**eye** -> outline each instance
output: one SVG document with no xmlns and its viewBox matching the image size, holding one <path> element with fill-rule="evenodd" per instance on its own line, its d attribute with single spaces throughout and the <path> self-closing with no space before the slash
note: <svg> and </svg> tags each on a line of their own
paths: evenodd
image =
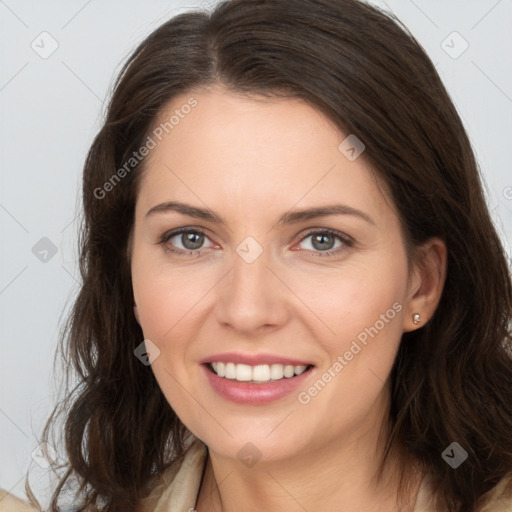
<svg viewBox="0 0 512 512">
<path fill-rule="evenodd" d="M 311 231 L 301 240 L 301 243 L 310 238 L 312 239 L 309 245 L 313 248 L 311 249 L 307 249 L 312 251 L 312 255 L 316 257 L 326 257 L 338 254 L 350 247 L 354 246 L 354 240 L 349 236 L 339 232 L 327 229 Z M 339 245 L 335 248 L 336 238 L 340 241 Z"/>
<path fill-rule="evenodd" d="M 203 252 L 199 250 L 207 237 L 201 229 L 188 227 L 189 228 L 181 228 L 168 232 L 163 235 L 158 243 L 164 246 L 166 251 L 180 255 L 190 255 L 199 256 Z"/>
<path fill-rule="evenodd" d="M 157 244 L 162 244 L 167 252 L 173 253 L 179 256 L 200 256 L 203 252 L 202 247 L 207 237 L 201 228 L 185 227 L 164 233 Z M 312 239 L 310 243 L 311 249 L 307 248 L 314 257 L 326 257 L 338 254 L 350 247 L 354 246 L 354 240 L 349 236 L 337 231 L 326 229 L 318 229 L 310 232 L 301 239 L 301 243 L 310 238 Z M 336 238 L 340 242 L 336 248 Z M 206 249 L 213 247 L 212 245 Z"/>
</svg>

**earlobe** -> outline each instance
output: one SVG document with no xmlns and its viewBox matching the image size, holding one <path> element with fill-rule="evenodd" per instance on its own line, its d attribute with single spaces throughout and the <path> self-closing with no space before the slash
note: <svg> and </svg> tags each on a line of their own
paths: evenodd
<svg viewBox="0 0 512 512">
<path fill-rule="evenodd" d="M 447 256 L 447 250 L 444 241 L 438 238 L 431 238 L 419 249 L 420 259 L 417 264 L 415 271 L 416 278 L 414 286 L 410 291 L 411 297 L 407 304 L 406 313 L 404 317 L 404 332 L 415 330 L 424 326 L 434 314 L 440 300 L 444 286 L 446 276 Z"/>
</svg>

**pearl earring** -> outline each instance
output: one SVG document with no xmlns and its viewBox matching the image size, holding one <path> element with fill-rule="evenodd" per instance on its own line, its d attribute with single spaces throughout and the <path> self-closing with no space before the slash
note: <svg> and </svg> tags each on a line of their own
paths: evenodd
<svg viewBox="0 0 512 512">
<path fill-rule="evenodd" d="M 418 324 L 420 323 L 420 315 L 419 313 L 415 313 L 415 315 L 414 313 L 412 317 L 413 319 L 413 323 L 417 325 Z"/>
</svg>

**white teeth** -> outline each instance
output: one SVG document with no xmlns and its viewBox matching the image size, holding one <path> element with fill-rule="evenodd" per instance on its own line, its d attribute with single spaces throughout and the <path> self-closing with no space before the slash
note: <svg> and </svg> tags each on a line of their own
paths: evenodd
<svg viewBox="0 0 512 512">
<path fill-rule="evenodd" d="M 300 365 L 302 366 L 298 366 L 294 367 L 294 369 L 295 375 L 299 375 L 305 371 L 307 367 L 307 365 Z"/>
<path fill-rule="evenodd" d="M 252 366 L 244 364 L 236 364 L 229 362 L 218 362 L 211 363 L 211 367 L 218 376 L 242 382 L 247 382 L 251 381 L 261 383 L 278 380 L 285 378 L 290 378 L 296 375 L 299 375 L 306 371 L 307 365 L 299 365 L 299 366 L 275 364 L 269 365 L 260 365 Z"/>
<path fill-rule="evenodd" d="M 251 366 L 243 364 L 237 364 L 236 367 L 236 380 L 241 381 L 248 381 L 252 380 L 252 370 Z"/>
<path fill-rule="evenodd" d="M 234 363 L 226 363 L 225 366 L 225 378 L 232 379 L 236 379 L 236 368 Z"/>
<path fill-rule="evenodd" d="M 252 380 L 263 381 L 269 381 L 271 377 L 271 373 L 269 365 L 257 365 L 259 366 L 254 366 L 252 369 Z"/>
<path fill-rule="evenodd" d="M 270 373 L 271 379 L 276 380 L 282 379 L 284 375 L 284 373 L 283 369 L 284 369 L 283 365 L 279 364 L 272 364 L 270 367 Z"/>
<path fill-rule="evenodd" d="M 286 365 L 284 368 L 284 376 L 288 378 L 289 378 L 293 377 L 294 373 L 294 367 L 291 365 Z"/>
</svg>

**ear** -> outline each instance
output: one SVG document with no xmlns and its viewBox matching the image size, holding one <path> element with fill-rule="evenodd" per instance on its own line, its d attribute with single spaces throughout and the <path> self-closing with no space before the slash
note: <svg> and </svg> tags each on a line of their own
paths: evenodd
<svg viewBox="0 0 512 512">
<path fill-rule="evenodd" d="M 139 316 L 138 309 L 136 303 L 134 303 L 134 314 L 137 321 L 139 325 L 141 325 Z"/>
<path fill-rule="evenodd" d="M 409 298 L 405 307 L 403 331 L 408 332 L 422 327 L 434 314 L 441 297 L 446 277 L 447 265 L 447 250 L 445 242 L 438 237 L 432 238 L 416 249 L 416 260 L 413 264 L 413 268 L 409 282 L 408 296 Z M 413 321 L 413 317 L 416 313 L 420 315 L 419 323 L 415 324 Z"/>
</svg>

